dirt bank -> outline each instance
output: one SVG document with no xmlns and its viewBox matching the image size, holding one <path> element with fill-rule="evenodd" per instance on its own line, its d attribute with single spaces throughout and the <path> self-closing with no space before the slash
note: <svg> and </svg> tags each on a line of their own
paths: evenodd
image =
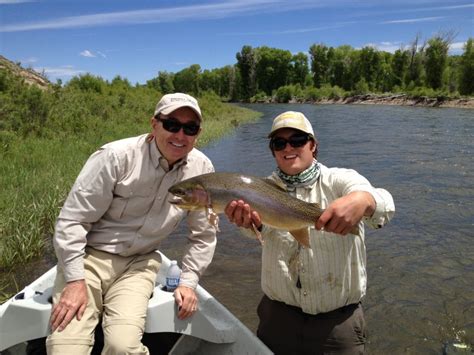
<svg viewBox="0 0 474 355">
<path fill-rule="evenodd" d="M 364 95 L 357 95 L 342 99 L 333 99 L 321 100 L 313 103 L 320 104 L 369 104 L 392 105 L 416 106 L 427 107 L 441 107 L 464 108 L 474 108 L 474 98 L 456 99 L 432 98 L 427 97 L 411 98 L 404 94 L 394 95 L 379 95 L 368 94 Z"/>
</svg>

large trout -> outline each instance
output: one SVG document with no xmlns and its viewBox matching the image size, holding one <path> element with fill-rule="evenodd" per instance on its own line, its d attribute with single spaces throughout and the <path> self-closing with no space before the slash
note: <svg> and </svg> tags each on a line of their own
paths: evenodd
<svg viewBox="0 0 474 355">
<path fill-rule="evenodd" d="M 302 245 L 309 247 L 309 226 L 314 226 L 317 220 L 323 211 L 318 204 L 305 202 L 290 195 L 273 181 L 268 179 L 234 173 L 219 172 L 200 175 L 175 184 L 169 190 L 176 198 L 170 202 L 183 209 L 192 210 L 205 209 L 211 224 L 218 229 L 218 214 L 224 212 L 225 208 L 230 201 L 237 200 L 242 200 L 249 204 L 260 216 L 263 224 L 279 229 L 288 231 Z M 255 232 L 259 238 L 259 232 L 254 228 Z"/>
</svg>

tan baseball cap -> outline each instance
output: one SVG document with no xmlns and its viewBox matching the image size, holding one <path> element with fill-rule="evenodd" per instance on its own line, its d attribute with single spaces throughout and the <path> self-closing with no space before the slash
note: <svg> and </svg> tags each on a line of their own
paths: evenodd
<svg viewBox="0 0 474 355">
<path fill-rule="evenodd" d="M 155 117 L 161 113 L 165 115 L 168 115 L 174 111 L 182 107 L 188 107 L 192 109 L 197 115 L 200 121 L 202 120 L 201 110 L 196 99 L 189 95 L 182 93 L 165 94 L 157 104 L 155 110 L 154 115 Z"/>
<path fill-rule="evenodd" d="M 311 135 L 314 138 L 314 132 L 311 124 L 304 114 L 300 112 L 292 111 L 287 111 L 277 116 L 273 121 L 271 131 L 268 136 L 270 139 L 276 131 L 283 128 L 291 128 L 299 130 Z"/>
</svg>

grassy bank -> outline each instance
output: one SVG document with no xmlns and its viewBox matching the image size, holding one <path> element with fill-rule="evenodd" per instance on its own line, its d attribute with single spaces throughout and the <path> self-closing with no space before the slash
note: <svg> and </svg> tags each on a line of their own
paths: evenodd
<svg viewBox="0 0 474 355">
<path fill-rule="evenodd" d="M 0 92 L 0 177 L 0 261 L 0 296 L 9 282 L 7 275 L 15 265 L 27 263 L 41 257 L 52 235 L 55 220 L 66 196 L 82 166 L 90 154 L 103 144 L 113 140 L 149 132 L 150 128 L 149 121 L 156 103 L 162 93 L 150 89 L 126 87 L 117 88 L 102 82 L 103 88 L 99 91 L 81 90 L 70 86 L 49 92 L 22 86 L 19 94 L 16 86 Z M 258 118 L 258 113 L 231 104 L 223 104 L 217 96 L 209 94 L 199 98 L 204 118 L 203 131 L 197 144 L 201 147 L 230 132 L 238 125 Z M 22 101 L 17 97 L 23 95 Z"/>
</svg>

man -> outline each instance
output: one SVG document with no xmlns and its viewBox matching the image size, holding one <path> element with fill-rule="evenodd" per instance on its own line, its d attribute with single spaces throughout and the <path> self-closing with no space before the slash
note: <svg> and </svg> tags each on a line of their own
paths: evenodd
<svg viewBox="0 0 474 355">
<path fill-rule="evenodd" d="M 325 353 L 352 354 L 364 353 L 366 340 L 365 321 L 360 302 L 366 292 L 366 254 L 362 221 L 373 228 L 380 228 L 390 220 L 395 210 L 392 196 L 384 189 L 375 188 L 362 176 L 353 170 L 327 167 L 317 161 L 318 144 L 311 124 L 302 113 L 290 111 L 281 114 L 274 119 L 270 135 L 270 148 L 278 167 L 271 177 L 278 185 L 285 187 L 290 194 L 308 202 L 318 203 L 325 211 L 315 222 L 315 228 L 310 228 L 310 248 L 303 247 L 286 231 L 276 230 L 262 224 L 260 217 L 244 200 L 233 201 L 228 204 L 225 212 L 230 221 L 242 227 L 251 228 L 253 224 L 261 230 L 263 239 L 261 283 L 264 295 L 258 307 L 259 325 L 256 335 L 276 354 L 321 354 Z M 350 234 L 357 225 L 361 235 Z"/>
<path fill-rule="evenodd" d="M 47 349 L 49 354 L 87 354 L 92 350 L 94 329 L 101 317 L 104 336 L 103 354 L 148 354 L 148 350 L 141 342 L 144 329 L 147 306 L 161 261 L 156 249 L 161 241 L 172 232 L 186 213 L 170 204 L 167 197 L 168 188 L 176 182 L 197 175 L 214 171 L 211 161 L 194 147 L 201 128 L 202 115 L 197 101 L 191 96 L 180 93 L 164 95 L 157 105 L 151 121 L 152 133 L 113 142 L 103 146 L 89 158 L 78 177 L 58 217 L 54 237 L 54 244 L 58 260 L 58 272 L 54 287 L 51 320 L 52 333 L 47 339 Z M 178 317 L 184 319 L 192 315 L 197 309 L 197 298 L 194 290 L 200 277 L 212 259 L 216 242 L 215 230 L 208 222 L 204 212 L 188 212 L 187 221 L 191 232 L 188 238 L 190 242 L 182 261 L 182 273 L 179 285 L 174 294 L 179 308 Z"/>
</svg>

